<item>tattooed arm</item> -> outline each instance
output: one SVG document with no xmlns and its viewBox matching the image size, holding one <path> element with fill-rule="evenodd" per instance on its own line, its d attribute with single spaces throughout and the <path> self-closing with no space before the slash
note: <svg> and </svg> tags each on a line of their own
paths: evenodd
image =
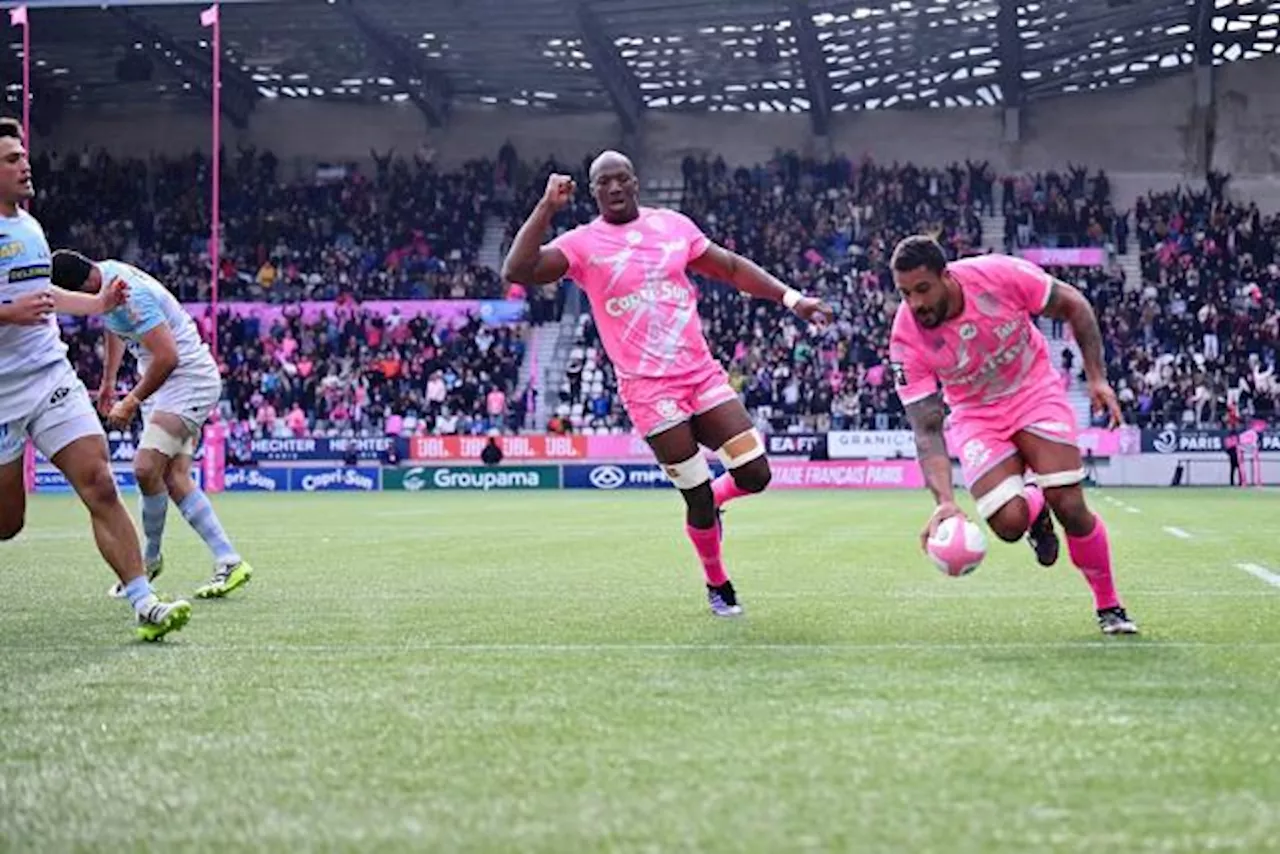
<svg viewBox="0 0 1280 854">
<path fill-rule="evenodd" d="M 927 485 L 934 497 L 937 507 L 921 533 L 921 548 L 927 548 L 927 542 L 942 521 L 948 518 L 963 515 L 954 500 L 951 459 L 947 450 L 944 434 L 945 410 L 941 392 L 904 406 L 913 430 L 917 452 L 917 457 Z"/>
<path fill-rule="evenodd" d="M 927 485 L 939 505 L 954 503 L 951 460 L 947 450 L 944 435 L 945 411 L 941 393 L 936 393 L 905 406 L 905 410 L 914 434 L 918 462 L 922 470 Z"/>
</svg>

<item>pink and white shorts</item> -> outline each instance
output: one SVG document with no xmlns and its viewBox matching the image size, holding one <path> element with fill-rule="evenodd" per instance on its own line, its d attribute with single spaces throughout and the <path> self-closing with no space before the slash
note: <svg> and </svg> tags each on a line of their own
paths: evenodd
<svg viewBox="0 0 1280 854">
<path fill-rule="evenodd" d="M 1046 440 L 1077 447 L 1078 431 L 1076 415 L 1065 395 L 1058 389 L 1042 391 L 1024 401 L 1015 399 L 982 411 L 983 415 L 966 417 L 963 412 L 951 414 L 948 435 L 950 447 L 959 459 L 966 486 L 970 488 L 985 474 L 1018 452 L 1012 436 L 1023 431 Z"/>
<path fill-rule="evenodd" d="M 637 432 L 646 437 L 656 435 L 736 398 L 737 394 L 729 384 L 727 374 L 719 364 L 713 364 L 705 370 L 674 378 L 621 380 L 619 386 L 620 395 Z"/>
</svg>

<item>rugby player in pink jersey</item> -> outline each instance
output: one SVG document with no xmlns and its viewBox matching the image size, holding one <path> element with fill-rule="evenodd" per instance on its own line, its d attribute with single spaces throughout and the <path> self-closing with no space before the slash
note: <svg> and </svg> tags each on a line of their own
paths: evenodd
<svg viewBox="0 0 1280 854">
<path fill-rule="evenodd" d="M 542 246 L 541 242 L 555 214 L 573 198 L 576 186 L 568 175 L 550 175 L 544 196 L 519 231 L 504 263 L 503 278 L 528 285 L 554 283 L 567 275 L 587 294 L 604 347 L 618 375 L 620 394 L 635 427 L 644 437 L 687 504 L 686 532 L 703 567 L 711 613 L 730 618 L 743 612 L 722 560 L 719 508 L 732 499 L 764 491 L 771 477 L 763 440 L 709 349 L 697 311 L 697 292 L 686 270 L 729 283 L 745 294 L 781 303 L 804 320 L 823 326 L 831 320 L 830 307 L 785 285 L 752 262 L 709 241 L 693 222 L 677 211 L 639 207 L 639 183 L 630 160 L 621 154 L 607 150 L 593 161 L 588 176 L 600 216 Z M 714 481 L 700 445 L 716 451 L 727 471 Z"/>
<path fill-rule="evenodd" d="M 938 505 L 922 535 L 922 544 L 945 518 L 962 515 L 954 500 L 951 462 L 944 436 L 946 408 L 965 483 L 992 532 L 1008 543 L 1027 537 L 1041 565 L 1054 565 L 1060 546 L 1049 510 L 1065 530 L 1070 558 L 1092 589 L 1099 627 L 1106 634 L 1138 633 L 1115 591 L 1107 527 L 1086 503 L 1082 486 L 1084 467 L 1077 444 L 1076 417 L 1051 361 L 1047 343 L 1032 319 L 1041 315 L 1069 322 L 1081 351 L 1092 404 L 1111 415 L 1113 428 L 1120 423 L 1120 407 L 1106 377 L 1101 333 L 1092 307 L 1079 291 L 1030 262 L 998 254 L 947 262 L 941 246 L 926 236 L 907 237 L 896 248 L 890 264 L 902 299 L 891 330 L 890 359 L 896 387 L 914 432 L 920 466 Z M 1024 484 L 1025 471 L 1034 472 L 1034 484 Z"/>
</svg>

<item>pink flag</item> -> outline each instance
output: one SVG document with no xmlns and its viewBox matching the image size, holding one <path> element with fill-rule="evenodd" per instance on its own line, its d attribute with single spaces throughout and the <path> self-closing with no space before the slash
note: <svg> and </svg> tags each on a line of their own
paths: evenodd
<svg viewBox="0 0 1280 854">
<path fill-rule="evenodd" d="M 28 26 L 28 8 L 25 4 L 18 7 L 10 9 L 9 13 L 11 26 Z"/>
<path fill-rule="evenodd" d="M 214 4 L 201 12 L 200 20 L 203 27 L 213 27 L 218 21 L 218 5 Z"/>
</svg>

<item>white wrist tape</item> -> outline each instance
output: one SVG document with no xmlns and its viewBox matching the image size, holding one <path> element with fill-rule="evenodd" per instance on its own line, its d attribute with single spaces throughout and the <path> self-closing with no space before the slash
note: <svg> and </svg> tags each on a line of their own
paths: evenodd
<svg viewBox="0 0 1280 854">
<path fill-rule="evenodd" d="M 791 288 L 787 288 L 782 299 L 782 304 L 789 310 L 793 310 L 798 303 L 803 299 L 803 294 L 797 290 Z"/>
</svg>

